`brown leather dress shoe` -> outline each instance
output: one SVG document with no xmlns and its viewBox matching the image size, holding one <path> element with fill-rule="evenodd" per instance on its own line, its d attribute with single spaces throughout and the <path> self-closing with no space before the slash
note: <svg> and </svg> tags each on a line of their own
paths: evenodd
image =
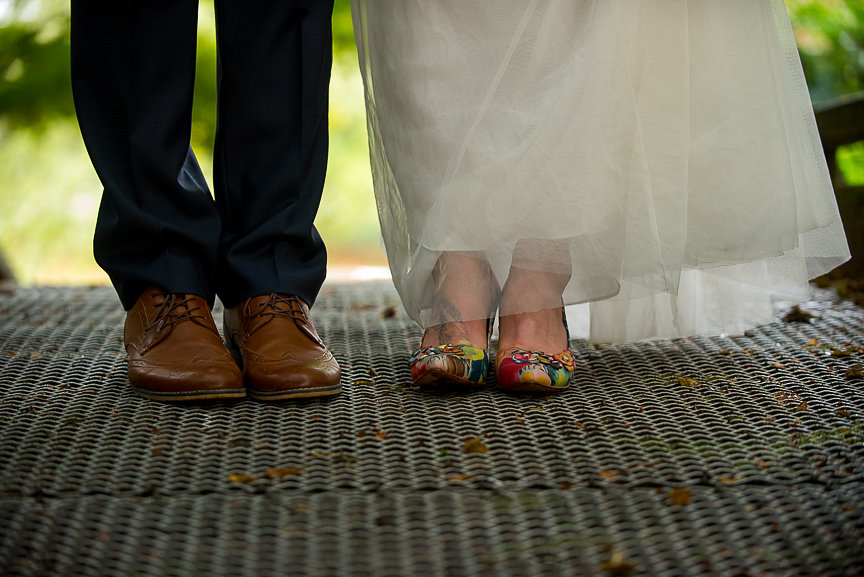
<svg viewBox="0 0 864 577">
<path fill-rule="evenodd" d="M 135 392 L 147 398 L 165 401 L 186 401 L 245 397 L 242 374 L 224 345 L 205 299 L 192 294 L 171 294 L 152 286 L 143 293 L 127 313 L 124 334 L 124 340 L 127 353 L 129 379 Z"/>
<path fill-rule="evenodd" d="M 334 395 L 341 391 L 341 373 L 338 363 L 319 337 L 310 319 L 308 306 L 296 296 L 272 293 L 250 298 L 244 303 L 224 310 L 224 328 L 228 345 L 244 372 L 249 395 L 260 400 L 273 400 Z"/>
</svg>

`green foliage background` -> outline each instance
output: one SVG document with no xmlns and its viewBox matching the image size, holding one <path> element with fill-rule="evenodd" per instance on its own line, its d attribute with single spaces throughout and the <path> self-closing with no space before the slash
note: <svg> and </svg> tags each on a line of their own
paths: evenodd
<svg viewBox="0 0 864 577">
<path fill-rule="evenodd" d="M 108 281 L 92 260 L 91 241 L 101 186 L 90 165 L 74 117 L 69 78 L 69 0 L 0 0 L 0 245 L 22 283 L 100 283 Z M 331 87 L 331 143 L 330 168 L 317 224 L 329 246 L 331 264 L 382 264 L 385 260 L 379 246 L 379 234 L 369 171 L 362 87 L 357 68 L 348 0 L 336 0 L 334 15 L 334 64 Z M 859 0 L 786 0 L 813 98 L 816 102 L 864 89 L 864 3 Z M 207 175 L 213 164 L 210 153 L 215 130 L 215 82 L 216 52 L 212 0 L 202 0 L 199 12 L 198 64 L 193 119 L 192 144 Z M 864 184 L 864 143 L 841 150 L 840 161 L 848 181 Z"/>
</svg>

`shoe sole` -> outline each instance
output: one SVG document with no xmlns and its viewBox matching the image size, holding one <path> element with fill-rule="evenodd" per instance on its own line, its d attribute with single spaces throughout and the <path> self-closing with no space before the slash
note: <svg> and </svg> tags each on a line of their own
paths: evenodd
<svg viewBox="0 0 864 577">
<path fill-rule="evenodd" d="M 467 388 L 472 389 L 481 389 L 487 386 L 485 382 L 476 382 L 456 377 L 445 371 L 434 369 L 430 369 L 419 378 L 412 383 L 423 389 L 433 389 L 456 388 L 463 389 Z"/>
<path fill-rule="evenodd" d="M 256 400 L 271 401 L 289 399 L 322 397 L 335 395 L 341 393 L 341 384 L 327 387 L 309 388 L 281 391 L 264 391 L 251 388 L 248 389 L 248 395 Z"/>
<path fill-rule="evenodd" d="M 212 400 L 235 399 L 246 397 L 246 389 L 228 389 L 216 391 L 209 390 L 195 391 L 169 392 L 157 392 L 133 386 L 132 389 L 139 396 L 152 400 L 174 402 Z"/>
<path fill-rule="evenodd" d="M 341 392 L 341 384 L 324 387 L 310 388 L 276 391 L 268 391 L 256 389 L 247 384 L 247 391 L 250 398 L 263 401 L 273 401 L 290 399 L 322 397 L 336 395 Z M 241 350 L 230 340 L 224 340 L 225 344 L 241 371 L 244 369 L 244 365 Z"/>
</svg>

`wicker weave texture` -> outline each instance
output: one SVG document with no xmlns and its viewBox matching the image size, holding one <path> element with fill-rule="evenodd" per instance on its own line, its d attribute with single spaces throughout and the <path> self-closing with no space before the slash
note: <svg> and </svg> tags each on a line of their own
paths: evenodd
<svg viewBox="0 0 864 577">
<path fill-rule="evenodd" d="M 0 296 L 0 497 L 0 574 L 19 575 L 647 575 L 857 575 L 864 567 L 864 379 L 854 376 L 864 359 L 864 310 L 823 291 L 803 307 L 816 317 L 788 323 L 781 311 L 774 322 L 741 337 L 680 339 L 600 347 L 573 341 L 578 370 L 570 391 L 553 397 L 505 395 L 492 382 L 480 392 L 427 394 L 412 388 L 406 362 L 421 333 L 405 316 L 390 283 L 327 285 L 313 311 L 314 323 L 343 366 L 343 394 L 330 399 L 272 403 L 247 400 L 206 405 L 169 405 L 138 398 L 126 384 L 122 332 L 123 313 L 110 289 L 30 288 Z"/>
</svg>

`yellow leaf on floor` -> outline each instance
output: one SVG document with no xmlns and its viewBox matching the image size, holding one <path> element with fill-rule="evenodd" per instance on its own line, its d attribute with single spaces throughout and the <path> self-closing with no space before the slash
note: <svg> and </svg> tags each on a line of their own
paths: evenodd
<svg viewBox="0 0 864 577">
<path fill-rule="evenodd" d="M 263 475 L 269 478 L 281 478 L 287 476 L 300 475 L 305 469 L 305 467 L 289 467 L 275 468 L 275 467 L 267 470 Z"/>
<path fill-rule="evenodd" d="M 487 446 L 483 443 L 482 439 L 478 438 L 473 438 L 466 441 L 463 447 L 462 451 L 464 454 L 477 453 L 487 453 L 489 450 Z"/>
<path fill-rule="evenodd" d="M 670 498 L 672 506 L 685 506 L 691 504 L 691 492 L 689 488 L 685 487 L 674 488 L 669 491 L 668 496 Z"/>
<path fill-rule="evenodd" d="M 229 480 L 233 482 L 245 484 L 255 481 L 258 477 L 250 475 L 242 474 L 233 474 L 229 476 Z"/>
</svg>

